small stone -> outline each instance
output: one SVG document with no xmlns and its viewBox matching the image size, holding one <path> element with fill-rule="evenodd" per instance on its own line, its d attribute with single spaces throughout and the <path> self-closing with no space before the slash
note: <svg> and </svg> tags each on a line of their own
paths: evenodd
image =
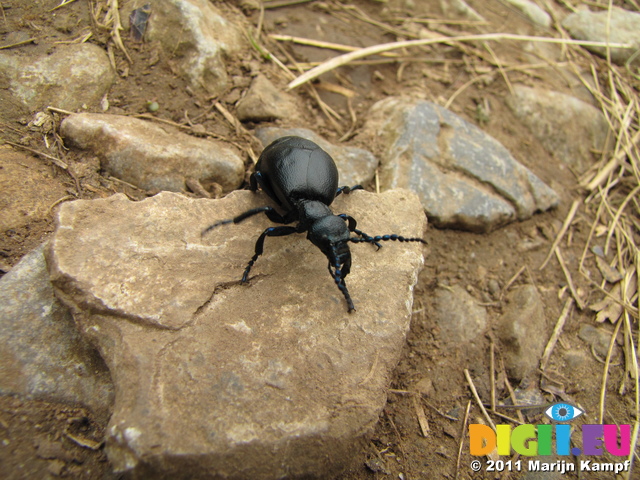
<svg viewBox="0 0 640 480">
<path fill-rule="evenodd" d="M 366 459 L 365 464 L 368 469 L 375 473 L 380 473 L 385 475 L 389 475 L 391 473 L 387 469 L 384 461 L 377 457 Z"/>
<path fill-rule="evenodd" d="M 565 351 L 563 358 L 567 367 L 573 371 L 574 371 L 588 363 L 589 358 L 588 355 L 584 352 L 580 350 L 574 349 Z"/>
<path fill-rule="evenodd" d="M 382 189 L 407 188 L 419 194 L 428 217 L 437 226 L 444 228 L 458 228 L 479 232 L 488 232 L 517 219 L 523 221 L 539 211 L 544 211 L 557 205 L 559 196 L 530 171 L 516 161 L 501 144 L 478 128 L 449 111 L 431 102 L 402 97 L 389 97 L 374 104 L 369 113 L 362 135 L 368 143 L 382 142 L 383 151 L 381 160 L 380 181 Z"/>
<path fill-rule="evenodd" d="M 578 334 L 579 338 L 586 342 L 595 352 L 602 360 L 607 356 L 612 333 L 602 328 L 598 328 L 589 324 L 585 324 L 581 326 Z M 612 357 L 615 362 L 619 361 L 621 354 L 619 346 L 615 342 L 613 346 Z"/>
<path fill-rule="evenodd" d="M 593 151 L 601 151 L 606 149 L 607 136 L 609 131 L 609 126 L 603 113 L 595 107 L 572 96 L 553 91 L 517 85 L 514 88 L 514 94 L 507 97 L 506 102 L 517 118 L 530 129 L 533 134 L 552 155 L 558 160 L 582 171 L 593 163 Z"/>
<path fill-rule="evenodd" d="M 487 323 L 487 313 L 485 308 L 479 305 L 475 299 L 463 288 L 459 284 L 452 287 L 444 288 L 438 288 L 435 293 L 436 308 L 435 306 L 436 321 L 442 332 L 441 338 L 448 343 L 462 344 L 472 342 L 483 336 Z"/>
<path fill-rule="evenodd" d="M 537 370 L 545 346 L 548 339 L 546 324 L 542 300 L 535 286 L 531 285 L 514 286 L 506 297 L 507 303 L 502 316 L 499 320 L 496 327 L 497 335 L 502 344 L 505 364 L 509 376 L 517 380 L 522 380 Z"/>
<path fill-rule="evenodd" d="M 114 393 L 110 375 L 98 353 L 80 336 L 68 308 L 61 304 L 55 296 L 48 274 L 42 246 L 27 255 L 8 273 L 0 278 L 0 394 L 10 394 L 39 399 L 46 399 L 74 405 L 80 404 L 86 406 L 100 417 L 106 420 L 110 414 Z"/>
<path fill-rule="evenodd" d="M 390 376 L 401 356 L 411 317 L 414 286 L 423 261 L 421 244 L 389 243 L 378 251 L 370 245 L 352 245 L 353 264 L 346 280 L 357 311 L 349 315 L 342 294 L 328 273 L 326 257 L 302 235 L 266 239 L 264 255 L 256 262 L 247 286 L 238 282 L 260 234 L 274 224 L 261 214 L 237 225 L 223 225 L 203 237 L 201 232 L 214 222 L 232 217 L 249 209 L 272 204 L 263 192 L 237 191 L 220 200 L 193 199 L 167 191 L 139 202 L 131 202 L 121 193 L 105 199 L 71 201 L 60 207 L 47 255 L 51 278 L 59 295 L 74 306 L 74 317 L 82 335 L 98 345 L 116 385 L 116 401 L 106 434 L 106 452 L 115 470 L 147 478 L 285 478 L 333 477 L 348 465 L 377 421 L 384 405 Z M 335 212 L 346 212 L 358 220 L 358 227 L 370 234 L 397 233 L 410 237 L 422 237 L 427 223 L 418 199 L 409 191 L 397 190 L 378 195 L 361 191 L 337 197 L 333 205 Z"/>
<path fill-rule="evenodd" d="M 244 179 L 244 163 L 234 148 L 228 146 L 222 142 L 194 137 L 180 132 L 169 126 L 162 126 L 136 118 L 116 115 L 83 113 L 69 116 L 61 123 L 60 133 L 70 144 L 85 150 L 89 150 L 100 159 L 102 168 L 112 175 L 146 190 L 186 191 L 186 178 L 195 178 L 203 185 L 213 182 L 220 184 L 226 192 L 237 188 Z"/>
<path fill-rule="evenodd" d="M 299 109 L 294 100 L 290 95 L 280 92 L 265 76 L 260 74 L 253 81 L 245 97 L 240 100 L 237 105 L 237 115 L 239 120 L 244 121 L 253 121 L 257 122 L 281 119 L 294 120 L 299 117 Z"/>
<path fill-rule="evenodd" d="M 506 0 L 512 5 L 521 11 L 534 23 L 542 27 L 547 28 L 551 27 L 551 19 L 550 15 L 532 1 L 528 0 Z"/>
<path fill-rule="evenodd" d="M 425 377 L 418 381 L 413 387 L 417 392 L 426 397 L 432 396 L 435 390 L 434 389 L 433 383 L 431 379 Z"/>
<path fill-rule="evenodd" d="M 194 90 L 212 96 L 222 95 L 227 88 L 228 80 L 225 63 L 225 57 L 233 58 L 240 55 L 242 48 L 248 44 L 242 32 L 240 18 L 231 20 L 221 13 L 215 4 L 206 0 L 157 0 L 152 3 L 151 15 L 145 35 L 149 42 L 160 44 L 166 56 L 174 61 L 178 71 L 189 83 Z M 140 6 L 134 0 L 128 0 L 120 10 L 130 12 Z M 129 30 L 129 19 L 122 16 L 124 29 Z"/>
<path fill-rule="evenodd" d="M 17 111 L 25 113 L 51 106 L 72 111 L 79 109 L 84 104 L 98 104 L 116 79 L 106 52 L 96 45 L 88 43 L 73 45 L 66 45 L 55 49 L 52 54 L 32 57 L 24 54 L 0 53 L 0 82 L 4 86 L 0 91 L 0 100 L 5 106 L 4 111 L 13 112 Z"/>
<path fill-rule="evenodd" d="M 335 145 L 329 142 L 311 130 L 300 128 L 290 128 L 264 127 L 257 130 L 256 135 L 261 141 L 265 147 L 278 138 L 286 136 L 298 136 L 306 139 L 312 141 L 317 144 L 331 156 L 335 162 L 339 172 L 339 176 L 340 186 L 352 186 L 360 184 L 365 185 L 373 179 L 378 162 L 374 155 L 367 150 L 355 147 L 340 145 Z"/>
<path fill-rule="evenodd" d="M 623 64 L 635 55 L 640 45 L 640 13 L 626 10 L 613 6 L 610 12 L 606 10 L 596 12 L 592 12 L 587 9 L 581 9 L 567 16 L 561 24 L 573 38 L 581 40 L 629 44 L 632 48 L 625 49 L 619 48 L 610 48 L 611 59 L 616 63 Z M 606 47 L 588 46 L 586 48 L 602 57 L 606 57 L 607 51 Z"/>
<path fill-rule="evenodd" d="M 47 466 L 47 471 L 51 474 L 55 476 L 61 476 L 62 471 L 66 465 L 64 461 L 58 459 L 54 459 L 49 462 Z"/>
<path fill-rule="evenodd" d="M 501 292 L 501 288 L 499 282 L 494 278 L 492 278 L 488 280 L 487 287 L 489 292 L 493 299 L 498 299 L 500 296 Z"/>
</svg>

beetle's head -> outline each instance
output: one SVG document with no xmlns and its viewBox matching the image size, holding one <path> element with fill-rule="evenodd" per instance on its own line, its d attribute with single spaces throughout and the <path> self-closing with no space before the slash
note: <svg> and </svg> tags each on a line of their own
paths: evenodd
<svg viewBox="0 0 640 480">
<path fill-rule="evenodd" d="M 327 215 L 322 217 L 314 219 L 308 230 L 307 238 L 323 252 L 329 261 L 329 270 L 336 284 L 344 296 L 347 302 L 349 312 L 356 311 L 345 283 L 345 277 L 349 274 L 351 265 L 351 253 L 348 245 L 350 232 L 343 218 L 335 215 Z"/>
<path fill-rule="evenodd" d="M 351 256 L 348 244 L 350 233 L 344 220 L 337 216 L 333 215 L 329 215 L 318 219 L 311 225 L 308 231 L 308 239 L 322 251 L 327 257 L 332 267 L 347 267 L 342 269 L 342 279 L 349 271 L 351 260 Z"/>
</svg>

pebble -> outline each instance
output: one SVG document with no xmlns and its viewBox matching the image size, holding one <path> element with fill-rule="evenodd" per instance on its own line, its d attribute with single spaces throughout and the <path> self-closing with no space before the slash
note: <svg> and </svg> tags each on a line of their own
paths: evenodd
<svg viewBox="0 0 640 480">
<path fill-rule="evenodd" d="M 242 21 L 239 17 L 231 21 L 223 15 L 215 4 L 206 0 L 155 0 L 152 4 L 150 20 L 145 33 L 145 40 L 160 44 L 165 56 L 172 59 L 179 74 L 188 81 L 192 89 L 210 96 L 217 96 L 224 93 L 228 85 L 228 78 L 224 57 L 238 57 L 247 46 L 247 39 L 238 25 Z M 129 30 L 129 19 L 122 16 L 124 29 Z"/>
<path fill-rule="evenodd" d="M 593 151 L 602 151 L 607 148 L 607 140 L 609 125 L 603 113 L 592 105 L 569 95 L 544 89 L 515 85 L 514 94 L 507 97 L 506 102 L 514 114 L 533 134 L 553 157 L 562 164 L 571 166 L 579 171 L 583 171 L 593 164 L 594 158 Z"/>
<path fill-rule="evenodd" d="M 550 27 L 552 21 L 550 15 L 535 3 L 529 0 L 507 0 L 507 2 L 515 7 L 523 13 L 536 25 L 546 28 Z"/>
<path fill-rule="evenodd" d="M 626 10 L 613 5 L 610 16 L 607 10 L 595 12 L 583 8 L 567 16 L 561 24 L 574 39 L 593 41 L 629 44 L 633 47 L 628 49 L 616 48 L 610 49 L 611 60 L 616 63 L 623 64 L 635 55 L 640 47 L 640 13 Z M 606 58 L 606 47 L 585 47 L 591 51 Z"/>
<path fill-rule="evenodd" d="M 7 106 L 11 106 L 19 112 L 27 113 L 51 106 L 70 111 L 75 111 L 86 105 L 98 104 L 115 80 L 115 75 L 105 51 L 96 45 L 87 43 L 56 47 L 51 54 L 34 55 L 0 52 L 0 77 L 3 87 L 0 91 L 0 101 Z"/>
<path fill-rule="evenodd" d="M 534 285 L 520 285 L 512 288 L 506 296 L 506 304 L 503 314 L 497 322 L 496 331 L 502 345 L 502 351 L 506 369 L 510 377 L 518 380 L 522 380 L 537 372 L 540 360 L 549 337 L 547 329 L 542 299 Z"/>
<path fill-rule="evenodd" d="M 558 195 L 529 170 L 515 160 L 508 150 L 496 140 L 475 126 L 450 111 L 430 102 L 403 97 L 389 97 L 374 104 L 369 113 L 361 137 L 368 143 L 381 145 L 382 154 L 380 173 L 380 189 L 407 188 L 419 194 L 428 217 L 437 227 L 456 228 L 478 232 L 488 232 L 515 220 L 525 220 L 538 211 L 544 211 L 557 205 L 559 201 Z"/>
<path fill-rule="evenodd" d="M 152 190 L 185 191 L 187 179 L 195 179 L 208 190 L 213 191 L 213 184 L 220 184 L 225 192 L 239 187 L 243 180 L 245 171 L 244 164 L 237 151 L 223 142 L 191 136 L 178 131 L 170 126 L 157 124 L 128 116 L 83 113 L 69 116 L 61 124 L 60 133 L 70 145 L 90 152 L 99 158 L 103 169 L 109 174 L 143 189 Z"/>
<path fill-rule="evenodd" d="M 0 279 L 0 359 L 0 394 L 10 394 L 32 399 L 51 400 L 72 405 L 83 405 L 91 410 L 105 422 L 109 417 L 114 397 L 113 385 L 108 371 L 99 355 L 79 333 L 68 308 L 57 299 L 49 279 L 43 245 L 23 257 L 17 265 Z"/>
<path fill-rule="evenodd" d="M 237 116 L 240 121 L 253 121 L 257 122 L 274 120 L 278 119 L 295 120 L 300 118 L 298 111 L 299 109 L 292 96 L 281 92 L 263 75 L 258 75 L 253 81 L 245 97 L 240 100 L 237 105 Z"/>
<path fill-rule="evenodd" d="M 487 326 L 487 315 L 486 308 L 482 306 L 460 285 L 444 288 L 438 288 L 435 293 L 435 319 L 442 332 L 441 337 L 444 341 L 454 344 L 462 344 L 474 342 L 482 338 Z"/>
</svg>

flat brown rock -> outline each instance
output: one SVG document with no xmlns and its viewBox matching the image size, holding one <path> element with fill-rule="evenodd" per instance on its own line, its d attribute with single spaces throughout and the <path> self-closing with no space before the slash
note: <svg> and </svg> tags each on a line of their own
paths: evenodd
<svg viewBox="0 0 640 480">
<path fill-rule="evenodd" d="M 380 252 L 368 244 L 352 244 L 353 266 L 346 280 L 358 311 L 348 315 L 344 299 L 328 273 L 326 257 L 302 235 L 266 239 L 264 255 L 255 264 L 248 286 L 238 283 L 259 234 L 272 223 L 260 215 L 241 224 L 221 226 L 202 238 L 201 231 L 216 221 L 271 202 L 264 194 L 240 191 L 219 200 L 196 200 L 165 192 L 140 202 L 131 202 L 122 195 L 97 200 L 69 202 L 61 206 L 47 255 L 52 281 L 60 298 L 70 305 L 82 333 L 96 344 L 111 372 L 116 390 L 116 401 L 107 436 L 107 453 L 115 468 L 142 478 L 241 478 L 264 479 L 301 476 L 326 478 L 346 467 L 365 435 L 373 428 L 384 405 L 389 377 L 399 358 L 411 318 L 412 291 L 423 262 L 422 245 L 385 242 Z M 338 197 L 332 206 L 335 213 L 347 213 L 358 219 L 358 227 L 370 235 L 394 233 L 410 237 L 423 236 L 426 220 L 417 197 L 402 189 L 378 195 L 360 191 Z"/>
</svg>

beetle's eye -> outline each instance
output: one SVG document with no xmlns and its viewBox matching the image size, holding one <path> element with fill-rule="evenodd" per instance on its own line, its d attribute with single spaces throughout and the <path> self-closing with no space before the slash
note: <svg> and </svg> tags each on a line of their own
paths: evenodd
<svg viewBox="0 0 640 480">
<path fill-rule="evenodd" d="M 551 420 L 559 422 L 565 422 L 573 420 L 584 413 L 582 410 L 569 404 L 565 403 L 557 403 L 551 406 L 544 412 Z"/>
</svg>

